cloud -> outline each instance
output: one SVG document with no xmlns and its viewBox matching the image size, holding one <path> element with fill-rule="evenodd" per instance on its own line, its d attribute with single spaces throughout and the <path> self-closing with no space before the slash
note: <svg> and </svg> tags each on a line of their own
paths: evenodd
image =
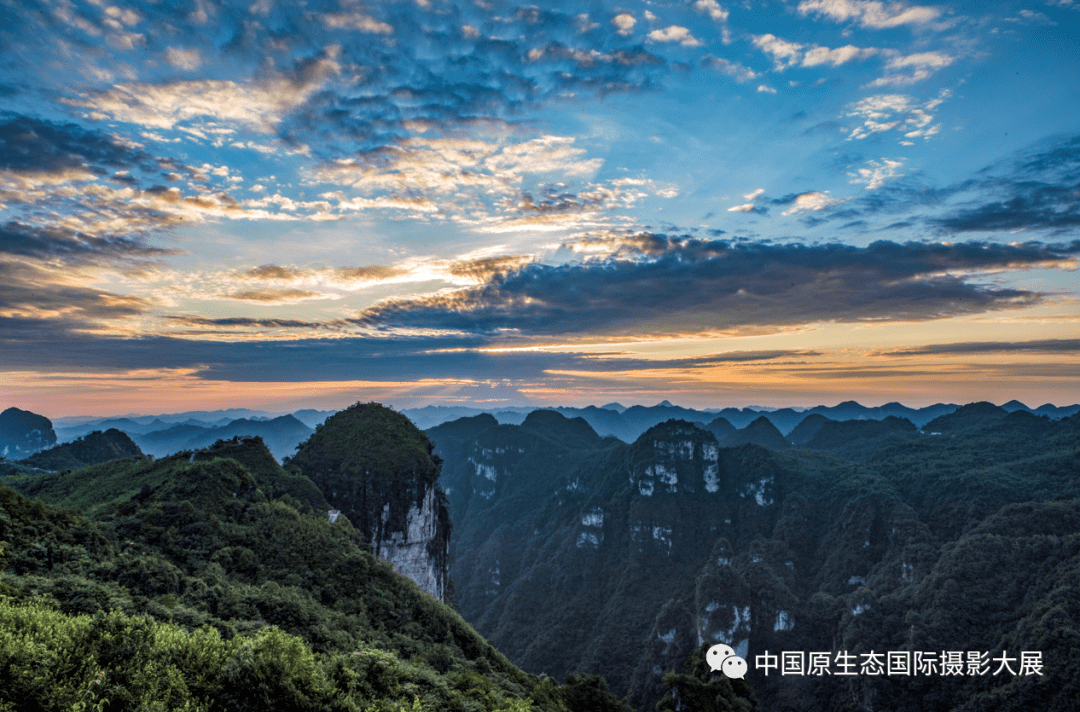
<svg viewBox="0 0 1080 712">
<path fill-rule="evenodd" d="M 0 112 L 0 180 L 31 182 L 66 182 L 70 180 L 87 180 L 108 175 L 110 170 L 132 169 L 149 162 L 150 156 L 139 147 L 127 141 L 98 132 L 87 130 L 73 123 L 63 124 L 39 120 L 8 112 Z"/>
<path fill-rule="evenodd" d="M 299 106 L 331 76 L 340 72 L 341 68 L 337 60 L 341 48 L 335 45 L 327 48 L 322 56 L 299 64 L 293 76 L 278 76 L 259 82 L 242 83 L 230 80 L 187 80 L 162 83 L 135 82 L 115 86 L 111 89 L 83 91 L 79 99 L 63 99 L 68 105 L 89 109 L 89 118 L 109 118 L 150 128 L 171 129 L 179 122 L 200 118 L 239 123 L 264 132 L 271 132 L 287 113 Z"/>
<path fill-rule="evenodd" d="M 1080 202 L 1077 198 L 1078 190 L 1075 186 L 1062 186 L 1040 185 L 1032 186 L 1018 185 L 1013 187 L 1019 194 L 1004 200 L 988 202 L 976 207 L 958 210 L 945 217 L 931 219 L 930 223 L 952 233 L 1013 231 L 1030 230 L 1068 230 L 1080 226 Z"/>
<path fill-rule="evenodd" d="M 944 344 L 936 344 L 914 347 L 904 347 L 884 350 L 878 353 L 885 355 L 909 356 L 996 353 L 1025 353 L 1072 354 L 1080 353 L 1080 339 L 1047 339 L 1011 342 L 963 342 Z"/>
<path fill-rule="evenodd" d="M 696 0 L 692 6 L 700 12 L 707 13 L 714 21 L 722 23 L 727 22 L 730 13 L 715 1 L 717 0 Z"/>
<path fill-rule="evenodd" d="M 337 201 L 337 211 L 388 208 L 440 215 L 485 232 L 553 230 L 602 225 L 609 219 L 606 212 L 627 209 L 646 196 L 674 197 L 676 189 L 644 178 L 619 178 L 596 184 L 588 179 L 602 167 L 603 159 L 585 157 L 585 150 L 574 145 L 574 138 L 548 135 L 522 142 L 415 138 L 319 166 L 313 177 L 320 182 L 349 186 L 372 198 L 349 198 L 342 191 L 326 192 L 319 197 Z"/>
<path fill-rule="evenodd" d="M 836 67 L 852 61 L 865 59 L 883 52 L 875 48 L 862 48 L 850 45 L 833 49 L 817 45 L 808 45 L 787 41 L 770 34 L 753 36 L 753 44 L 764 52 L 773 56 L 775 70 L 781 71 L 794 66 L 811 67 L 825 65 Z"/>
<path fill-rule="evenodd" d="M 956 58 L 941 52 L 925 52 L 906 56 L 896 56 L 889 60 L 886 66 L 886 75 L 869 83 L 867 87 L 894 86 L 903 86 L 912 84 L 930 77 L 939 70 L 952 64 Z"/>
<path fill-rule="evenodd" d="M 774 201 L 774 204 L 791 204 L 790 208 L 781 214 L 785 216 L 807 211 L 820 211 L 846 201 L 848 198 L 831 198 L 828 191 L 810 191 Z"/>
<path fill-rule="evenodd" d="M 727 212 L 749 212 L 761 214 L 767 214 L 767 209 L 762 206 L 758 205 L 756 201 L 762 200 L 765 190 L 762 188 L 754 190 L 750 193 L 743 195 L 744 199 L 751 202 L 727 208 Z"/>
<path fill-rule="evenodd" d="M 165 60 L 173 67 L 187 71 L 193 71 L 199 69 L 202 64 L 202 58 L 198 48 L 179 48 L 169 47 L 166 52 L 165 56 Z"/>
<path fill-rule="evenodd" d="M 803 46 L 802 44 L 790 42 L 779 38 L 771 34 L 753 36 L 753 44 L 764 52 L 773 56 L 775 68 L 779 71 L 799 63 Z"/>
<path fill-rule="evenodd" d="M 391 35 L 395 31 L 392 25 L 378 21 L 363 13 L 356 12 L 348 13 L 329 13 L 320 15 L 320 20 L 330 29 L 349 29 L 358 30 L 366 33 Z"/>
<path fill-rule="evenodd" d="M 851 61 L 869 58 L 880 52 L 875 48 L 861 48 L 850 45 L 831 49 L 817 45 L 805 51 L 801 66 L 808 67 L 826 64 L 833 66 L 839 66 Z"/>
<path fill-rule="evenodd" d="M 951 91 L 943 88 L 937 97 L 920 105 L 911 96 L 902 94 L 879 94 L 868 97 L 845 107 L 844 115 L 863 118 L 863 124 L 850 132 L 847 140 L 864 139 L 873 134 L 896 130 L 903 132 L 907 145 L 911 145 L 910 140 L 921 136 L 925 141 L 940 131 L 940 124 L 932 124 L 934 117 L 930 112 L 951 96 Z"/>
<path fill-rule="evenodd" d="M 611 24 L 616 27 L 619 35 L 627 36 L 631 34 L 636 23 L 636 19 L 631 15 L 627 13 L 621 13 L 613 17 Z"/>
<path fill-rule="evenodd" d="M 856 173 L 847 173 L 851 177 L 850 184 L 865 184 L 866 189 L 871 190 L 879 188 L 888 181 L 904 175 L 897 172 L 903 165 L 903 159 L 894 161 L 883 157 L 880 163 L 873 160 L 867 161 L 867 167 L 857 169 Z"/>
<path fill-rule="evenodd" d="M 904 2 L 881 2 L 873 0 L 803 0 L 798 6 L 799 13 L 805 16 L 812 14 L 822 15 L 840 23 L 851 21 L 857 23 L 866 28 L 883 29 L 898 27 L 904 25 L 927 25 L 935 22 L 943 14 L 939 8 L 926 6 L 910 5 Z"/>
<path fill-rule="evenodd" d="M 665 28 L 651 31 L 647 37 L 649 41 L 665 43 L 677 42 L 684 47 L 694 47 L 701 46 L 702 42 L 693 36 L 687 28 L 674 25 Z"/>
<path fill-rule="evenodd" d="M 816 245 L 711 241 L 636 234 L 619 246 L 617 236 L 594 236 L 593 241 L 606 240 L 617 252 L 612 256 L 558 266 L 533 263 L 493 278 L 482 286 L 381 302 L 359 314 L 358 323 L 370 328 L 444 329 L 453 332 L 531 336 L 580 333 L 599 334 L 683 333 L 812 323 L 818 321 L 917 321 L 1027 306 L 1043 299 L 1038 292 L 983 285 L 969 281 L 966 275 L 1007 266 L 1028 268 L 1056 262 L 1078 251 L 1078 245 L 964 243 L 944 244 L 876 242 L 863 248 L 838 244 Z"/>
<path fill-rule="evenodd" d="M 701 62 L 703 66 L 718 70 L 727 75 L 733 78 L 740 83 L 752 80 L 760 76 L 757 72 L 741 64 L 710 55 L 706 55 Z"/>
<path fill-rule="evenodd" d="M 14 353 L 39 339 L 79 337 L 112 333 L 130 334 L 128 325 L 154 306 L 151 300 L 134 296 L 118 294 L 99 287 L 83 287 L 78 284 L 86 275 L 68 267 L 59 269 L 38 263 L 0 259 L 0 343 L 5 347 L 5 367 L 12 370 Z"/>
<path fill-rule="evenodd" d="M 330 295 L 298 289 L 263 289 L 261 290 L 249 290 L 227 293 L 225 297 L 235 300 L 257 302 L 270 305 L 278 305 L 298 303 L 304 301 L 334 298 Z"/>
<path fill-rule="evenodd" d="M 939 235 L 952 235 L 977 232 L 1001 232 L 1042 231 L 1067 237 L 1080 221 L 1080 188 L 1080 137 L 1055 136 L 1019 151 L 1008 158 L 980 169 L 972 178 L 942 187 L 927 183 L 918 170 L 901 176 L 901 160 L 872 160 L 849 175 L 853 183 L 878 186 L 853 197 L 839 209 L 827 209 L 814 214 L 816 219 L 842 219 L 853 227 L 893 230 L 916 229 Z M 793 196 L 787 196 L 769 205 L 781 204 Z"/>
<path fill-rule="evenodd" d="M 562 178 L 590 175 L 600 168 L 603 159 L 583 159 L 585 150 L 574 146 L 572 137 L 545 136 L 522 143 L 505 144 L 476 140 L 411 138 L 393 145 L 358 154 L 354 159 L 341 159 L 320 167 L 317 175 L 320 180 L 347 184 L 364 191 L 443 193 L 469 188 L 506 193 L 514 191 L 526 174 L 556 173 Z"/>
<path fill-rule="evenodd" d="M 758 86 L 757 91 L 759 93 L 777 94 L 777 90 L 769 86 L 763 84 Z"/>
<path fill-rule="evenodd" d="M 62 260 L 67 264 L 119 264 L 125 262 L 142 262 L 176 254 L 176 250 L 149 246 L 142 237 L 126 235 L 91 235 L 57 226 L 37 226 L 11 221 L 0 225 L 0 257 L 10 255 L 46 260 Z"/>
</svg>

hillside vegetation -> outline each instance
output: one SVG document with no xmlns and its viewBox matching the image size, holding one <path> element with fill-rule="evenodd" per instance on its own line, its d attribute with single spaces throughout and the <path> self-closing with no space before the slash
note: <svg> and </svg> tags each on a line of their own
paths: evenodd
<svg viewBox="0 0 1080 712">
<path fill-rule="evenodd" d="M 454 529 L 451 564 L 463 615 L 513 661 L 529 671 L 561 676 L 582 668 L 601 674 L 639 710 L 674 709 L 687 692 L 715 683 L 696 657 L 711 643 L 726 642 L 751 661 L 749 677 L 764 710 L 815 712 L 886 709 L 891 711 L 1074 710 L 1080 700 L 1080 415 L 1060 420 L 974 403 L 929 421 L 921 432 L 905 418 L 838 422 L 814 413 L 783 442 L 766 419 L 741 431 L 744 445 L 727 429 L 674 420 L 654 426 L 631 444 L 600 437 L 581 419 L 534 411 L 520 426 L 495 425 L 483 417 L 453 422 L 427 430 L 445 464 L 442 482 L 449 494 Z M 754 666 L 755 655 L 788 651 L 865 654 L 889 651 L 986 652 L 990 658 L 1032 650 L 1043 655 L 1042 675 L 877 676 L 766 676 Z"/>
<path fill-rule="evenodd" d="M 9 476 L 0 494 L 0 710 L 71 710 L 75 704 L 102 704 L 104 710 L 450 710 L 469 712 L 627 710 L 595 677 L 581 676 L 567 685 L 520 671 L 455 613 L 379 560 L 346 516 L 328 522 L 325 496 L 308 478 L 282 470 L 258 438 L 236 440 L 162 459 L 117 460 L 66 472 Z"/>
</svg>

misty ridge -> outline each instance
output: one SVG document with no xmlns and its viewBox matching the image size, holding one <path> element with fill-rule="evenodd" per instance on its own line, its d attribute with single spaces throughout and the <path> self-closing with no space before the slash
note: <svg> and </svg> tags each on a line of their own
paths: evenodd
<svg viewBox="0 0 1080 712">
<path fill-rule="evenodd" d="M 68 643 L 39 639 L 37 649 L 77 648 L 91 661 L 48 694 L 29 672 L 19 678 L 19 695 L 53 699 L 41 709 L 59 709 L 105 676 L 120 710 L 165 697 L 201 709 L 307 709 L 604 712 L 763 710 L 834 712 L 860 710 L 1073 710 L 1080 664 L 1080 406 L 975 403 L 908 408 L 900 404 L 694 410 L 664 402 L 657 405 L 495 410 L 439 406 L 399 411 L 368 402 L 337 412 L 308 410 L 285 414 L 241 410 L 53 421 L 13 407 L 0 414 L 4 460 L 0 464 L 0 634 L 59 626 L 74 631 Z M 836 657 L 918 652 L 935 661 L 916 676 L 767 675 L 755 658 L 786 650 Z M 945 659 L 970 652 L 983 656 L 1039 655 L 1038 674 L 946 674 Z M 704 651 L 722 642 L 750 663 L 746 680 L 729 679 L 709 669 Z M 33 670 L 35 653 L 12 652 L 17 669 Z M 140 670 L 172 669 L 168 682 Z M 113 648 L 109 640 L 147 641 Z"/>
<path fill-rule="evenodd" d="M 571 418 L 580 416 L 601 436 L 613 436 L 630 443 L 654 425 L 675 418 L 697 423 L 722 438 L 763 418 L 777 433 L 752 432 L 732 436 L 730 443 L 753 442 L 777 448 L 806 444 L 806 437 L 824 418 L 832 421 L 904 419 L 920 429 L 936 418 L 958 410 L 959 404 L 937 404 L 915 409 L 895 402 L 871 408 L 850 400 L 837 405 L 806 408 L 770 408 L 757 406 L 700 410 L 676 406 L 665 400 L 654 406 L 607 404 L 602 406 L 537 408 L 520 406 L 489 409 L 464 406 L 428 406 L 400 411 L 423 430 L 455 419 L 489 413 L 501 424 L 521 424 L 532 410 L 553 410 Z M 314 431 L 315 427 L 336 411 L 304 409 L 285 414 L 245 409 L 188 412 L 148 416 L 60 418 L 53 422 L 22 423 L 13 407 L 0 416 L 0 455 L 10 460 L 21 459 L 57 443 L 67 443 L 95 431 L 120 430 L 133 440 L 144 454 L 160 457 L 184 450 L 206 448 L 218 440 L 241 436 L 260 436 L 278 461 L 291 455 Z M 1080 411 L 1080 405 L 1061 406 L 1046 404 L 1033 408 L 1013 399 L 999 407 L 1006 412 L 1024 411 L 1053 418 L 1067 417 Z"/>
</svg>

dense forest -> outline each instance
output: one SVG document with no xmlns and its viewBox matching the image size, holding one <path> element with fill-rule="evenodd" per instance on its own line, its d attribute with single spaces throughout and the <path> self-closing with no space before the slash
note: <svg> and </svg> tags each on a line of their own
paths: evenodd
<svg viewBox="0 0 1080 712">
<path fill-rule="evenodd" d="M 236 437 L 155 460 L 121 431 L 96 432 L 0 466 L 0 710 L 285 710 L 579 712 L 939 710 L 1072 710 L 1080 700 L 1080 415 L 1056 419 L 984 404 L 964 405 L 917 426 L 903 417 L 840 421 L 812 412 L 784 431 L 766 417 L 660 422 L 631 442 L 598 435 L 588 422 L 552 411 L 534 411 L 518 425 L 501 424 L 489 415 L 463 418 L 421 433 L 397 412 L 361 403 L 325 422 L 283 466 L 258 437 Z M 373 555 L 370 524 L 393 522 L 391 498 L 413 507 L 436 481 L 451 520 L 447 606 Z M 938 667 L 920 675 L 838 675 L 837 656 L 865 657 L 890 651 L 923 654 Z M 956 653 L 1018 658 L 1024 652 L 1040 654 L 1038 671 L 973 674 L 944 674 Z M 785 651 L 828 654 L 829 675 L 767 673 L 761 664 Z M 746 680 L 730 679 L 708 667 L 704 653 L 713 642 L 727 642 L 751 663 Z M 344 492 L 361 494 L 362 507 L 333 504 Z M 328 508 L 344 511 L 331 523 Z"/>
<path fill-rule="evenodd" d="M 920 429 L 904 418 L 837 421 L 812 413 L 785 435 L 762 417 L 737 430 L 728 423 L 672 420 L 652 427 L 630 444 L 597 434 L 585 420 L 537 410 L 518 425 L 500 424 L 488 415 L 465 418 L 427 430 L 440 456 L 455 529 L 451 541 L 451 571 L 463 616 L 525 670 L 560 676 L 582 667 L 602 675 L 640 711 L 673 704 L 670 682 L 703 664 L 695 657 L 710 643 L 728 643 L 751 663 L 748 677 L 764 710 L 819 712 L 850 710 L 1080 710 L 1080 416 L 1050 418 L 976 402 L 930 420 Z M 785 651 L 861 657 L 893 651 L 935 659 L 930 675 L 852 675 L 784 675 L 759 669 L 755 656 Z M 995 674 L 997 662 L 984 675 L 942 666 L 957 653 L 1011 658 L 1014 672 L 1023 651 L 1041 654 L 1041 674 Z"/>
<path fill-rule="evenodd" d="M 240 438 L 166 458 L 130 457 L 52 473 L 8 464 L 0 491 L 0 680 L 0 710 L 361 710 L 365 712 L 436 710 L 519 712 L 532 711 L 630 710 L 610 693 L 603 678 L 581 673 L 564 681 L 522 672 L 454 612 L 371 554 L 370 546 L 345 515 L 330 523 L 325 496 L 308 477 L 281 468 L 259 438 Z"/>
</svg>

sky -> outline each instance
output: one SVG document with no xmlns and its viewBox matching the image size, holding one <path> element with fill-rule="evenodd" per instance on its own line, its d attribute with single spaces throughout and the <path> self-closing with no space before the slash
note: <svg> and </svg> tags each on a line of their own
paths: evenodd
<svg viewBox="0 0 1080 712">
<path fill-rule="evenodd" d="M 1031 406 L 1080 402 L 1080 0 L 922 4 L 857 0 L 506 3 L 480 0 L 144 1 L 0 0 L 0 407 L 16 406 L 55 417 L 246 407 L 280 411 L 374 400 L 397 406 L 651 404 L 664 400 L 689 407 L 810 406 L 854 399 L 868 405 L 1020 400 Z"/>
</svg>

